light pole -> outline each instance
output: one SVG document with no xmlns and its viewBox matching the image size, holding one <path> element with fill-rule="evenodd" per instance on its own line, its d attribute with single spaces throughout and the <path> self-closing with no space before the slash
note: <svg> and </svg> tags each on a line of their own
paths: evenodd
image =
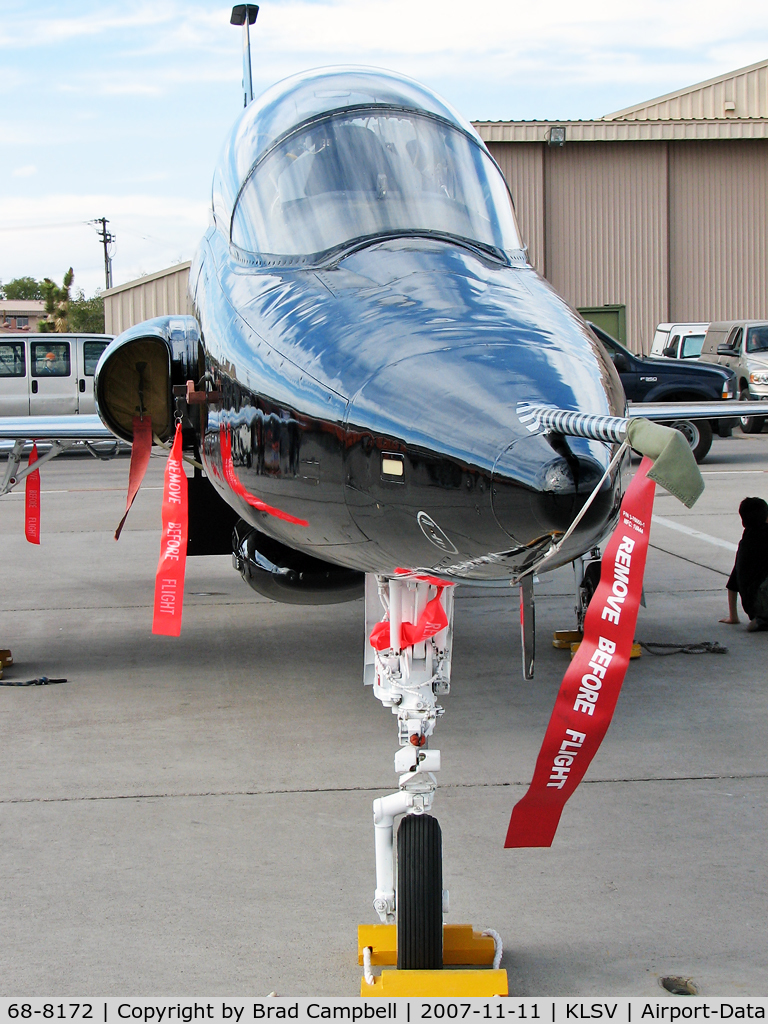
<svg viewBox="0 0 768 1024">
<path fill-rule="evenodd" d="M 230 23 L 243 26 L 243 79 L 244 107 L 254 99 L 250 50 L 250 37 L 249 26 L 255 23 L 259 9 L 258 5 L 252 4 L 243 4 L 233 6 Z"/>
</svg>

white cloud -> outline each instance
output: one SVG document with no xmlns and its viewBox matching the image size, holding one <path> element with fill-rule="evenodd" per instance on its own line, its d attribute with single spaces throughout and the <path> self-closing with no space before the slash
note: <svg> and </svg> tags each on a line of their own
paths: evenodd
<svg viewBox="0 0 768 1024">
<path fill-rule="evenodd" d="M 487 91 L 529 88 L 538 82 L 566 87 L 568 83 L 599 85 L 636 83 L 648 87 L 648 97 L 762 59 L 768 48 L 768 6 L 753 0 L 732 0 L 725 25 L 720 0 L 582 0 L 553 0 L 536 4 L 512 0 L 474 0 L 470 17 L 462 0 L 290 0 L 263 4 L 252 34 L 255 76 L 266 85 L 302 69 L 324 64 L 357 63 L 386 67 L 428 80 L 461 79 L 477 93 L 481 84 Z M 66 84 L 102 89 L 116 95 L 166 93 L 178 83 L 236 81 L 240 76 L 239 31 L 229 25 L 229 8 L 206 2 L 188 8 L 175 1 L 159 5 L 127 0 L 118 14 L 104 9 L 92 14 L 34 20 L 13 20 L 3 32 L 15 45 L 58 46 L 101 34 L 114 59 L 104 71 L 86 63 Z"/>
<path fill-rule="evenodd" d="M 16 167 L 12 172 L 13 177 L 28 177 L 37 173 L 37 167 L 32 164 Z"/>
<path fill-rule="evenodd" d="M 122 6 L 119 13 L 107 13 L 106 6 L 101 13 L 90 11 L 85 14 L 67 17 L 48 17 L 37 12 L 33 15 L 26 14 L 15 18 L 9 14 L 4 15 L 4 21 L 0 31 L 0 48 L 34 48 L 70 43 L 80 38 L 97 36 L 115 30 L 157 28 L 163 24 L 181 17 L 181 11 L 166 0 L 161 8 L 155 4 L 141 3 L 133 5 L 133 10 L 124 11 L 126 4 Z"/>
<path fill-rule="evenodd" d="M 3 196 L 0 200 L 0 281 L 29 274 L 39 279 L 47 276 L 59 281 L 69 266 L 75 269 L 75 284 L 89 294 L 104 286 L 103 250 L 96 229 L 87 222 L 98 216 L 108 216 L 110 230 L 117 238 L 113 266 L 113 280 L 117 284 L 166 267 L 175 262 L 191 258 L 207 226 L 207 203 L 177 198 L 136 194 L 123 196 L 110 194 L 52 195 L 30 198 Z"/>
</svg>

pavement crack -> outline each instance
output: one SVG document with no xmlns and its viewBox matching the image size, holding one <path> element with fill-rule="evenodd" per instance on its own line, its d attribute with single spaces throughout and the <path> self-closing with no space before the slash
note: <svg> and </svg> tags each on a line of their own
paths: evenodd
<svg viewBox="0 0 768 1024">
<path fill-rule="evenodd" d="M 730 574 L 717 569 L 713 567 L 686 557 L 655 544 L 649 543 L 649 547 L 671 556 L 687 562 L 698 567 L 709 570 L 727 578 Z"/>
<path fill-rule="evenodd" d="M 1 805 L 20 804 L 69 803 L 104 802 L 114 801 L 236 797 L 283 795 L 299 795 L 359 793 L 387 793 L 392 787 L 381 786 L 349 786 L 345 787 L 304 787 L 273 789 L 214 790 L 204 791 L 169 792 L 49 797 L 15 797 L 0 798 Z M 681 776 L 655 776 L 619 777 L 583 780 L 581 785 L 627 784 L 703 781 L 735 781 L 768 778 L 768 772 L 760 773 L 711 774 Z M 496 789 L 528 786 L 529 783 L 521 781 L 505 782 L 485 782 L 442 784 L 440 790 Z"/>
</svg>

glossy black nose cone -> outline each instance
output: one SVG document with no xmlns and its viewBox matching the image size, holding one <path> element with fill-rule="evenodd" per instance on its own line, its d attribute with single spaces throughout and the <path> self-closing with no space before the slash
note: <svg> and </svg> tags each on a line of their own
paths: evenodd
<svg viewBox="0 0 768 1024">
<path fill-rule="evenodd" d="M 555 536 L 563 534 L 571 525 L 602 477 L 610 460 L 610 448 L 596 442 L 585 442 L 579 446 L 551 440 L 539 435 L 519 440 L 505 450 L 496 463 L 493 476 L 492 501 L 494 513 L 501 528 L 519 544 L 529 544 L 547 534 Z M 617 501 L 617 473 L 603 482 L 597 495 L 573 534 L 583 543 L 601 537 L 615 512 Z"/>
</svg>

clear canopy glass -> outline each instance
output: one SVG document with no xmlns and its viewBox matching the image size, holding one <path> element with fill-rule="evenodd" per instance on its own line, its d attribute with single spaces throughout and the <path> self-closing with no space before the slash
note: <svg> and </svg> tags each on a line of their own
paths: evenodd
<svg viewBox="0 0 768 1024">
<path fill-rule="evenodd" d="M 249 252 L 272 256 L 315 257 L 365 239 L 410 233 L 448 236 L 473 243 L 502 255 L 521 248 L 509 194 L 499 170 L 481 147 L 461 131 L 436 118 L 412 112 L 376 109 L 341 112 L 312 122 L 287 137 L 257 163 L 239 195 L 232 221 L 231 242 Z"/>
</svg>

